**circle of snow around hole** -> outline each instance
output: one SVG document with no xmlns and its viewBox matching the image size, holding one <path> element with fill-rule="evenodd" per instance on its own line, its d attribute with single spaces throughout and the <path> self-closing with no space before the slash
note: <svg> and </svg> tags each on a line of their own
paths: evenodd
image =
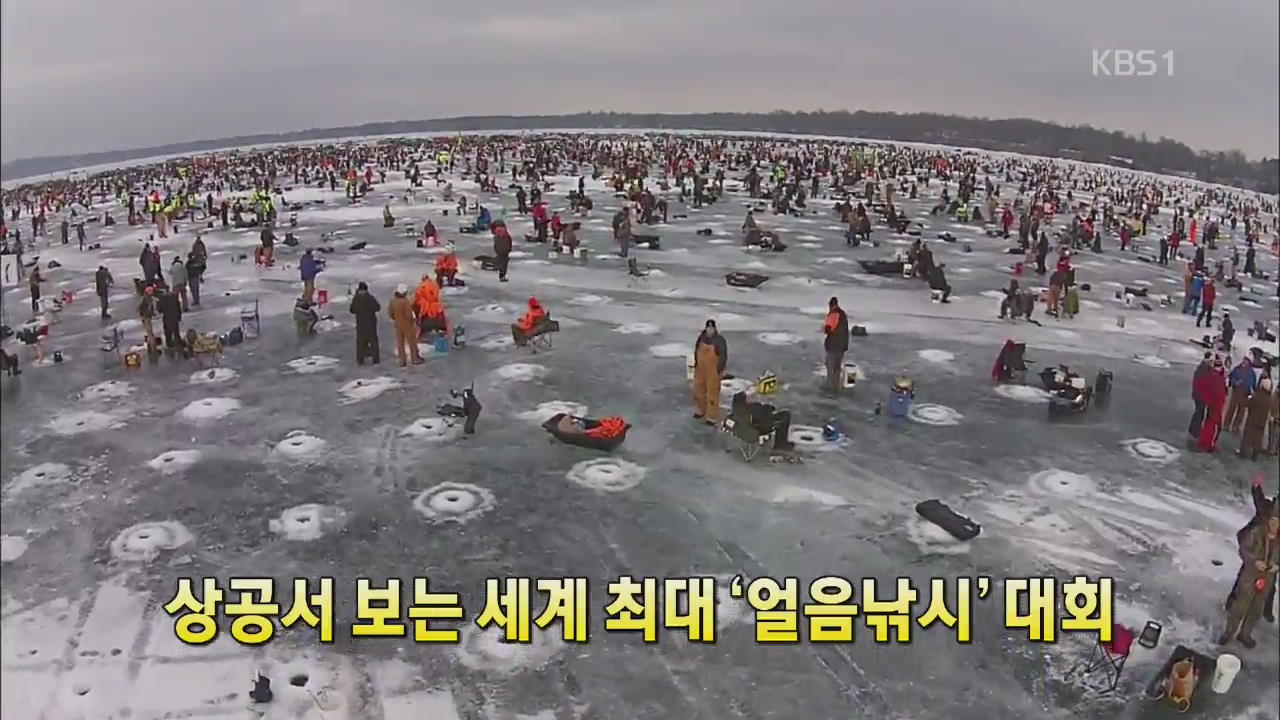
<svg viewBox="0 0 1280 720">
<path fill-rule="evenodd" d="M 1035 473 L 1028 482 L 1034 491 L 1052 496 L 1073 497 L 1092 495 L 1097 491 L 1097 485 L 1089 476 L 1057 469 L 1051 469 Z"/>
<path fill-rule="evenodd" d="M 0 562 L 11 562 L 16 560 L 22 556 L 28 548 L 28 541 L 22 537 L 5 535 L 0 537 Z"/>
<path fill-rule="evenodd" d="M 126 398 L 133 393 L 134 387 L 131 383 L 125 381 L 109 380 L 85 388 L 80 394 L 81 399 L 87 401 L 93 401 Z"/>
<path fill-rule="evenodd" d="M 658 333 L 660 330 L 659 326 L 651 323 L 638 322 L 634 323 L 629 323 L 620 325 L 614 328 L 614 332 L 625 334 L 632 334 L 649 335 Z"/>
<path fill-rule="evenodd" d="M 555 634 L 543 632 L 531 634 L 531 643 L 506 642 L 504 631 L 495 624 L 483 629 L 471 623 L 463 631 L 455 652 L 458 661 L 468 669 L 504 674 L 541 668 L 561 649 L 563 643 Z"/>
<path fill-rule="evenodd" d="M 1133 357 L 1133 362 L 1155 368 L 1170 368 L 1169 361 L 1155 355 L 1147 354 L 1140 354 Z"/>
<path fill-rule="evenodd" d="M 413 437 L 424 442 L 441 442 L 453 439 L 458 433 L 456 425 L 448 418 L 433 416 L 418 419 L 401 430 L 400 435 L 404 437 Z"/>
<path fill-rule="evenodd" d="M 1136 438 L 1123 441 L 1121 444 L 1129 454 L 1140 460 L 1156 464 L 1166 464 L 1178 458 L 1181 453 L 1178 449 L 1169 444 L 1159 440 L 1147 438 Z"/>
<path fill-rule="evenodd" d="M 548 369 L 542 365 L 530 363 L 513 363 L 496 368 L 492 374 L 500 380 L 509 381 L 529 381 L 544 377 L 549 373 Z"/>
<path fill-rule="evenodd" d="M 189 379 L 189 384 L 216 384 L 228 382 L 234 380 L 238 375 L 237 371 L 231 368 L 223 367 L 218 367 L 205 370 L 200 370 L 192 373 Z"/>
<path fill-rule="evenodd" d="M 240 407 L 240 403 L 237 399 L 224 397 L 210 397 L 194 401 L 180 411 L 180 417 L 190 422 L 206 422 L 221 419 L 237 411 Z"/>
<path fill-rule="evenodd" d="M 277 454 L 287 459 L 296 461 L 314 459 L 323 453 L 327 448 L 327 441 L 299 430 L 295 430 L 287 434 L 284 439 L 277 443 L 274 449 Z"/>
<path fill-rule="evenodd" d="M 180 472 L 196 464 L 201 459 L 201 453 L 196 450 L 173 450 L 162 453 L 146 463 L 149 468 L 167 474 Z"/>
<path fill-rule="evenodd" d="M 485 488 L 468 483 L 444 482 L 423 491 L 417 495 L 413 502 L 414 508 L 431 522 L 447 522 L 464 523 L 490 510 L 495 502 L 492 492 Z"/>
<path fill-rule="evenodd" d="M 326 356 L 314 355 L 289 361 L 286 365 L 296 372 L 306 374 L 319 372 L 336 367 L 339 363 L 338 359 Z"/>
<path fill-rule="evenodd" d="M 582 487 L 603 492 L 621 492 L 632 488 L 639 484 L 646 473 L 646 468 L 624 460 L 609 458 L 600 458 L 576 463 L 565 476 L 568 480 Z"/>
<path fill-rule="evenodd" d="M 958 411 L 946 406 L 935 404 L 923 403 L 925 404 L 913 404 L 910 409 L 908 415 L 911 420 L 919 423 L 937 426 L 951 426 L 959 424 L 963 417 Z"/>
<path fill-rule="evenodd" d="M 562 413 L 575 416 L 584 416 L 588 411 L 587 406 L 572 402 L 561 400 L 553 400 L 541 403 L 534 409 L 520 413 L 518 417 L 523 420 L 540 423 L 545 422 L 555 415 Z"/>
<path fill-rule="evenodd" d="M 279 518 L 269 521 L 269 528 L 272 532 L 282 536 L 286 541 L 313 541 L 339 530 L 345 525 L 347 514 L 343 509 L 321 504 L 311 503 L 293 507 L 283 511 Z"/>
<path fill-rule="evenodd" d="M 106 430 L 121 425 L 120 421 L 112 415 L 90 411 L 82 411 L 65 414 L 55 417 L 49 424 L 49 428 L 54 432 L 61 435 L 69 435 Z"/>
<path fill-rule="evenodd" d="M 756 339 L 764 344 L 777 346 L 798 344 L 803 341 L 802 337 L 794 333 L 786 332 L 765 332 L 757 334 Z"/>
<path fill-rule="evenodd" d="M 145 562 L 155 559 L 161 551 L 174 549 L 192 541 L 192 535 L 182 524 L 172 521 L 148 522 L 132 526 L 121 531 L 112 542 L 110 548 L 112 556 L 118 560 L 129 562 Z"/>
</svg>

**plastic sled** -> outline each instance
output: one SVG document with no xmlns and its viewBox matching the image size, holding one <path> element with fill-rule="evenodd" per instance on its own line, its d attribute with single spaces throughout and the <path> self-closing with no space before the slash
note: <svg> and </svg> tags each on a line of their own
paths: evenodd
<svg viewBox="0 0 1280 720">
<path fill-rule="evenodd" d="M 610 438 L 599 438 L 586 435 L 586 431 L 595 427 L 600 423 L 596 420 L 571 416 L 565 413 L 558 413 L 542 424 L 544 429 L 560 442 L 585 448 L 605 452 L 612 452 L 625 441 L 627 432 L 632 425 L 624 424 L 623 431 L 617 436 Z M 582 430 L 574 432 L 565 432 L 559 427 L 559 423 L 567 416 L 582 422 Z"/>
<path fill-rule="evenodd" d="M 905 263 L 900 261 L 870 260 L 858 261 L 864 272 L 872 275 L 887 276 L 901 276 Z"/>
<path fill-rule="evenodd" d="M 957 514 L 937 498 L 920 502 L 916 506 L 916 511 L 921 517 L 942 528 L 958 540 L 963 541 L 968 541 L 979 535 L 981 531 L 981 526 L 967 517 Z"/>
<path fill-rule="evenodd" d="M 736 287 L 757 288 L 768 280 L 768 276 L 757 273 L 738 271 L 729 273 L 725 276 L 725 280 L 728 285 Z"/>
</svg>

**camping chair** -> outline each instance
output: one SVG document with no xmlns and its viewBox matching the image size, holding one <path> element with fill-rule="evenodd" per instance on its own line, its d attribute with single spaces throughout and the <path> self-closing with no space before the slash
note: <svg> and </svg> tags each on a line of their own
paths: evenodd
<svg viewBox="0 0 1280 720">
<path fill-rule="evenodd" d="M 1108 690 L 1115 691 L 1130 654 L 1130 650 L 1135 637 L 1133 631 L 1123 625 L 1114 624 L 1112 634 L 1112 638 L 1110 642 L 1095 641 L 1094 647 L 1084 668 L 1084 673 L 1089 674 L 1105 667 L 1109 681 Z"/>
<path fill-rule="evenodd" d="M 537 324 L 527 336 L 527 343 L 535 354 L 539 350 L 549 350 L 553 349 L 553 343 L 552 336 L 559 331 L 560 326 L 558 322 L 553 320 L 549 316 Z"/>
<path fill-rule="evenodd" d="M 124 336 L 123 332 L 116 326 L 113 325 L 109 330 L 104 332 L 101 337 L 100 349 L 104 367 L 114 363 L 122 363 L 121 349 L 120 345 Z"/>
<path fill-rule="evenodd" d="M 745 413 L 735 413 L 725 418 L 720 427 L 721 431 L 729 437 L 746 462 L 750 463 L 759 453 L 764 448 L 774 442 L 774 432 L 761 433 L 750 421 L 749 411 Z"/>
<path fill-rule="evenodd" d="M 256 338 L 260 336 L 260 303 L 256 298 L 252 307 L 244 306 L 240 309 L 240 324 L 243 335 L 247 338 Z"/>
<path fill-rule="evenodd" d="M 1025 355 L 1026 351 L 1026 343 L 1015 343 L 1007 360 L 1008 376 L 1008 381 L 1012 382 L 1025 383 L 1027 373 L 1029 369 Z"/>
</svg>

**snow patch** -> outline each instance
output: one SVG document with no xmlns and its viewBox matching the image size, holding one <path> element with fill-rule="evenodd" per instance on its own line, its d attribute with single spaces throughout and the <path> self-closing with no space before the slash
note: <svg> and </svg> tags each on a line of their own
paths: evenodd
<svg viewBox="0 0 1280 720">
<path fill-rule="evenodd" d="M 1097 484 L 1089 476 L 1058 469 L 1049 469 L 1035 474 L 1030 479 L 1029 484 L 1032 490 L 1040 494 L 1061 497 L 1083 497 L 1093 495 L 1097 492 Z"/>
<path fill-rule="evenodd" d="M 15 561 L 23 555 L 28 547 L 28 543 L 24 538 L 15 536 L 4 535 L 0 537 L 0 561 L 5 563 Z"/>
<path fill-rule="evenodd" d="M 185 420 L 198 423 L 218 420 L 226 417 L 237 411 L 241 405 L 237 399 L 224 397 L 209 397 L 194 401 L 182 409 L 179 414 Z"/>
<path fill-rule="evenodd" d="M 842 497 L 821 491 L 795 486 L 782 486 L 775 491 L 771 498 L 772 502 L 789 503 L 811 503 L 831 507 L 840 507 L 850 505 L 849 501 Z"/>
<path fill-rule="evenodd" d="M 320 372 L 331 369 L 339 364 L 339 360 L 331 357 L 319 355 L 314 355 L 289 361 L 286 365 L 295 372 L 307 374 Z"/>
<path fill-rule="evenodd" d="M 955 358 L 954 354 L 948 351 L 930 348 L 918 351 L 917 354 L 920 358 L 930 362 L 939 363 L 947 363 L 952 362 Z"/>
<path fill-rule="evenodd" d="M 612 331 L 623 334 L 632 334 L 649 335 L 658 333 L 660 330 L 659 326 L 651 323 L 640 322 L 623 324 L 616 327 Z"/>
<path fill-rule="evenodd" d="M 464 523 L 479 516 L 492 508 L 495 502 L 492 492 L 485 488 L 469 483 L 444 482 L 427 489 L 418 494 L 413 503 L 414 508 L 431 522 L 449 522 Z"/>
<path fill-rule="evenodd" d="M 925 404 L 912 404 L 907 416 L 913 421 L 924 424 L 938 426 L 953 426 L 959 424 L 963 419 L 963 415 L 952 408 L 937 404 L 923 403 Z"/>
<path fill-rule="evenodd" d="M 62 463 L 46 462 L 28 469 L 14 477 L 6 489 L 6 494 L 18 494 L 31 488 L 60 483 L 70 479 L 72 475 L 70 467 Z"/>
<path fill-rule="evenodd" d="M 471 319 L 480 321 L 493 322 L 510 322 L 515 313 L 511 308 L 498 304 L 488 304 L 479 306 L 473 309 L 468 315 Z"/>
<path fill-rule="evenodd" d="M 342 404 L 352 404 L 373 399 L 394 388 L 399 387 L 399 383 L 396 379 L 385 376 L 380 376 L 372 378 L 352 380 L 346 383 L 338 389 L 338 393 L 343 397 Z"/>
<path fill-rule="evenodd" d="M 110 548 L 112 556 L 118 560 L 129 562 L 144 562 L 154 560 L 161 551 L 175 549 L 187 544 L 193 540 L 191 533 L 180 523 L 171 521 L 147 522 L 132 526 L 120 532 L 112 542 Z"/>
<path fill-rule="evenodd" d="M 784 332 L 766 332 L 757 334 L 756 339 L 765 344 L 778 346 L 785 345 L 792 345 L 797 344 L 803 341 L 802 337 L 794 333 Z"/>
<path fill-rule="evenodd" d="M 1133 356 L 1133 361 L 1139 364 L 1156 368 L 1170 368 L 1169 361 L 1155 355 L 1147 354 L 1139 354 Z"/>
<path fill-rule="evenodd" d="M 193 372 L 189 379 L 189 383 L 198 385 L 217 384 L 229 382 L 239 377 L 237 371 L 231 368 L 223 367 L 218 367 Z"/>
<path fill-rule="evenodd" d="M 146 463 L 149 468 L 167 474 L 182 472 L 196 464 L 201 458 L 201 452 L 194 450 L 173 450 L 162 453 Z"/>
<path fill-rule="evenodd" d="M 108 380 L 85 388 L 80 394 L 81 399 L 88 402 L 125 398 L 131 395 L 135 388 L 130 382 L 115 380 Z"/>
<path fill-rule="evenodd" d="M 347 513 L 343 509 L 327 505 L 311 503 L 293 507 L 283 511 L 279 518 L 268 521 L 270 531 L 282 536 L 286 541 L 315 541 L 326 535 L 336 532 L 346 525 Z"/>
<path fill-rule="evenodd" d="M 593 294 L 584 294 L 573 297 L 566 301 L 570 304 L 587 306 L 594 305 L 606 304 L 612 301 L 612 297 Z"/>
<path fill-rule="evenodd" d="M 295 430 L 287 434 L 284 439 L 277 443 L 274 448 L 274 452 L 279 456 L 291 461 L 309 461 L 315 459 L 325 452 L 328 443 L 324 440 L 300 430 Z"/>
<path fill-rule="evenodd" d="M 553 400 L 539 404 L 535 409 L 519 413 L 517 417 L 523 420 L 540 423 L 545 422 L 555 415 L 562 413 L 575 416 L 585 416 L 588 410 L 587 406 L 572 402 L 561 400 Z"/>
<path fill-rule="evenodd" d="M 508 642 L 502 629 L 495 624 L 483 629 L 471 623 L 463 631 L 454 653 L 461 664 L 473 670 L 504 674 L 541 668 L 560 650 L 563 644 L 559 636 L 550 632 L 536 632 L 530 634 L 531 642 L 526 643 Z"/>
<path fill-rule="evenodd" d="M 514 339 L 510 335 L 496 334 L 484 338 L 474 343 L 476 346 L 486 350 L 503 350 L 515 347 Z"/>
<path fill-rule="evenodd" d="M 906 523 L 907 537 L 918 549 L 923 554 L 963 554 L 970 551 L 970 542 L 958 540 L 943 528 L 917 515 L 913 515 Z"/>
<path fill-rule="evenodd" d="M 1005 384 L 1000 384 L 995 387 L 994 392 L 998 395 L 1005 398 L 1025 402 L 1034 403 L 1046 401 L 1050 397 L 1050 393 L 1042 389 L 1032 386 L 1027 385 Z"/>
<path fill-rule="evenodd" d="M 606 492 L 618 492 L 630 489 L 638 485 L 647 472 L 644 467 L 622 460 L 610 458 L 599 458 L 575 464 L 565 476 L 570 482 L 589 489 Z"/>
<path fill-rule="evenodd" d="M 448 418 L 433 416 L 418 419 L 401 430 L 399 434 L 403 437 L 413 437 L 423 441 L 432 442 L 442 442 L 454 439 L 458 433 L 456 425 Z"/>
<path fill-rule="evenodd" d="M 114 415 L 90 411 L 79 411 L 65 414 L 58 416 L 51 421 L 48 426 L 52 431 L 60 435 L 72 435 L 91 432 L 96 432 L 118 427 L 122 424 L 121 420 Z"/>
<path fill-rule="evenodd" d="M 531 363 L 512 363 L 498 368 L 493 371 L 493 375 L 499 380 L 525 382 L 545 377 L 549 371 L 545 366 Z"/>
<path fill-rule="evenodd" d="M 691 345 L 683 343 L 668 343 L 664 344 L 652 346 L 648 349 L 651 355 L 658 358 L 680 358 L 684 357 L 692 352 Z"/>
</svg>

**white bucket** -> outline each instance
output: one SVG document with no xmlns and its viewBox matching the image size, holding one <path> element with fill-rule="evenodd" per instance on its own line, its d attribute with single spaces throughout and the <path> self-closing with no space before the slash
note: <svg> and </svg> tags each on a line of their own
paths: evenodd
<svg viewBox="0 0 1280 720">
<path fill-rule="evenodd" d="M 855 388 L 860 372 L 858 366 L 853 363 L 846 363 L 843 365 L 842 384 L 845 389 Z"/>
<path fill-rule="evenodd" d="M 693 354 L 686 354 L 686 379 L 692 382 L 695 372 L 695 358 Z"/>
<path fill-rule="evenodd" d="M 1222 694 L 1228 692 L 1236 676 L 1241 668 L 1241 660 L 1235 655 L 1225 653 L 1218 656 L 1212 683 L 1212 688 L 1215 693 Z"/>
</svg>

